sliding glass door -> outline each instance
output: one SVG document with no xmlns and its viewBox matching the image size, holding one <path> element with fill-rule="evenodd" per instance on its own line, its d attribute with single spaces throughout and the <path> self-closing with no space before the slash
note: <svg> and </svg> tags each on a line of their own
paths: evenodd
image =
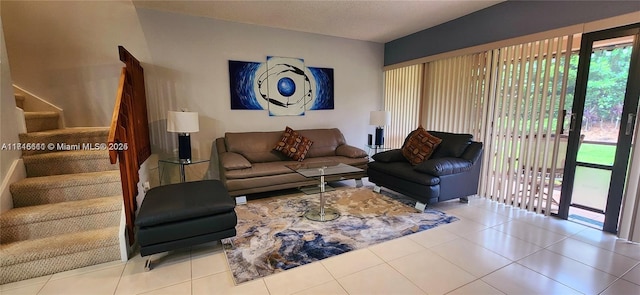
<svg viewBox="0 0 640 295">
<path fill-rule="evenodd" d="M 617 228 L 625 182 L 640 92 L 640 24 L 623 28 L 585 34 L 582 38 L 571 121 L 566 162 L 558 215 L 565 219 L 570 219 L 600 228 L 609 232 L 617 232 Z"/>
</svg>

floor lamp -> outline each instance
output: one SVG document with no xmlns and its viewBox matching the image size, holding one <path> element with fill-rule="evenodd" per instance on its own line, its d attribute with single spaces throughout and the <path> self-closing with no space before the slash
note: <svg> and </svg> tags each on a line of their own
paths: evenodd
<svg viewBox="0 0 640 295">
<path fill-rule="evenodd" d="M 375 139 L 374 145 L 377 147 L 384 145 L 384 126 L 390 125 L 391 121 L 391 115 L 389 111 L 372 111 L 370 114 L 370 125 L 376 126 Z"/>
<path fill-rule="evenodd" d="M 190 133 L 199 132 L 198 112 L 181 112 L 169 111 L 167 118 L 167 131 L 178 133 L 179 145 L 179 160 L 187 163 L 191 161 L 191 154 Z"/>
</svg>

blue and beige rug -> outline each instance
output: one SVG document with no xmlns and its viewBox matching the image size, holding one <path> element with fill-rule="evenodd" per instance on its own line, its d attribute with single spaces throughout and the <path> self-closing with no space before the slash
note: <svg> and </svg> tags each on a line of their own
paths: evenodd
<svg viewBox="0 0 640 295">
<path fill-rule="evenodd" d="M 341 188 L 328 194 L 328 205 L 340 211 L 342 216 L 331 222 L 318 222 L 307 220 L 302 216 L 308 207 L 319 205 L 319 195 L 295 195 L 274 197 L 249 201 L 246 205 L 236 206 L 236 212 L 238 216 L 237 235 L 233 240 L 235 248 L 225 250 L 230 268 L 237 284 L 263 277 L 354 250 L 361 249 L 379 243 L 432 228 L 458 220 L 457 218 L 436 210 L 428 209 L 421 213 L 399 200 L 373 192 L 370 188 Z"/>
</svg>

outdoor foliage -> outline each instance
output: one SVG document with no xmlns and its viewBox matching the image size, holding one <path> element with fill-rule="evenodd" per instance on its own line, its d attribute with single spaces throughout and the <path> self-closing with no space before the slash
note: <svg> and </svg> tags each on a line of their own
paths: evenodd
<svg viewBox="0 0 640 295">
<path fill-rule="evenodd" d="M 622 110 L 632 47 L 630 45 L 596 50 L 592 53 L 583 122 L 587 131 L 593 124 L 609 122 L 615 124 L 619 122 Z M 567 80 L 567 88 L 564 109 L 571 110 L 574 98 L 579 57 L 578 51 L 571 54 Z M 552 67 L 555 67 L 555 62 L 559 61 L 559 77 L 555 86 L 555 97 L 559 98 L 564 74 L 564 66 L 565 60 L 564 56 L 558 59 L 557 57 L 552 59 Z M 525 94 L 518 103 L 524 105 L 526 100 L 532 101 L 536 82 L 542 91 L 544 76 L 538 81 L 530 81 L 531 84 L 526 85 Z M 539 64 L 534 60 L 525 64 L 525 80 L 531 66 L 531 73 L 535 73 L 546 66 L 546 61 L 542 60 Z M 504 95 L 510 95 L 512 87 L 516 87 L 512 99 L 517 99 L 518 87 L 517 80 L 508 82 L 501 90 Z M 517 76 L 520 70 L 518 66 L 511 65 L 503 69 L 506 76 Z M 551 104 L 555 103 L 551 123 L 555 126 L 557 115 L 557 101 L 546 100 L 546 109 L 551 108 Z M 551 70 L 546 92 L 547 97 L 552 97 L 554 86 L 551 82 L 555 80 Z M 539 118 L 535 114 L 531 114 L 531 107 L 526 114 L 520 114 L 526 118 Z M 529 122 L 526 122 L 518 127 L 528 131 Z M 548 120 L 546 114 L 543 123 L 546 130 Z M 498 105 L 498 112 L 503 107 L 507 106 Z M 526 111 L 523 106 L 521 112 Z M 540 98 L 543 94 L 538 92 Z"/>
<path fill-rule="evenodd" d="M 625 46 L 596 50 L 591 54 L 591 59 L 583 120 L 584 126 L 587 130 L 596 123 L 603 123 L 608 122 L 616 124 L 619 122 L 622 110 L 632 48 L 629 44 L 629 46 Z M 567 94 L 567 102 L 572 104 L 575 87 L 575 76 L 577 71 L 578 57 L 576 52 L 571 58 L 569 78 L 573 83 L 568 83 Z"/>
</svg>

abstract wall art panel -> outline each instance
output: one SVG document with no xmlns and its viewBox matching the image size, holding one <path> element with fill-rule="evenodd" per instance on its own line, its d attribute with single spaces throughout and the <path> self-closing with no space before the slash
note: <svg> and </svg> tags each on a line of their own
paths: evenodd
<svg viewBox="0 0 640 295">
<path fill-rule="evenodd" d="M 304 115 L 305 109 L 305 104 L 311 100 L 311 89 L 310 80 L 302 59 L 268 56 L 266 64 L 266 72 L 258 75 L 258 84 L 262 86 L 260 95 L 264 100 L 268 101 L 269 114 L 273 116 L 298 115 Z M 266 94 L 261 91 L 266 89 Z"/>
<path fill-rule="evenodd" d="M 270 116 L 303 116 L 307 110 L 319 110 L 334 109 L 334 80 L 333 69 L 325 68 L 306 67 L 303 59 L 296 58 L 278 57 L 268 56 L 265 63 L 238 61 L 229 61 L 231 109 L 242 110 L 268 110 Z"/>
<path fill-rule="evenodd" d="M 229 63 L 231 109 L 240 110 L 262 110 L 266 109 L 266 102 L 260 103 L 256 96 L 255 89 L 255 75 L 257 71 L 262 65 L 262 63 L 253 62 L 235 61 L 230 60 Z"/>
<path fill-rule="evenodd" d="M 334 109 L 334 78 L 333 69 L 329 68 L 317 68 L 311 67 L 308 68 L 311 73 L 314 80 L 315 92 L 313 96 L 313 100 L 311 102 L 308 106 L 307 110 L 319 110 Z"/>
</svg>

